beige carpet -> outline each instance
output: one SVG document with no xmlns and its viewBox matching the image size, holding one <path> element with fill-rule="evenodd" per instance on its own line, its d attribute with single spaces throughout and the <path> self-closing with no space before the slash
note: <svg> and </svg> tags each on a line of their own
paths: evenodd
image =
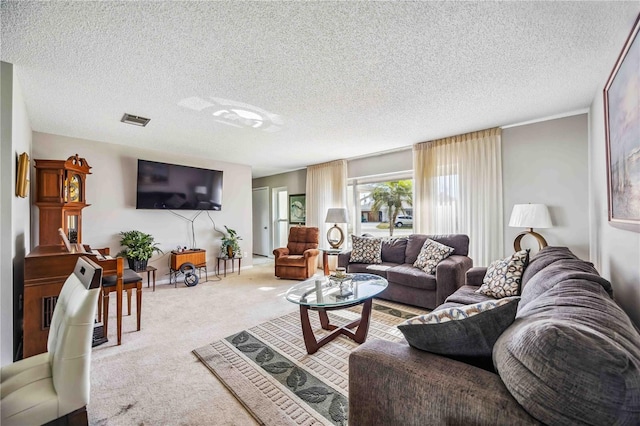
<svg viewBox="0 0 640 426">
<path fill-rule="evenodd" d="M 307 355 L 302 337 L 299 310 L 295 311 L 244 331 L 239 331 L 225 338 L 194 350 L 195 354 L 234 394 L 262 425 L 311 425 L 315 424 L 346 425 L 348 416 L 348 359 L 350 352 L 360 345 L 342 335 L 321 348 L 315 354 Z M 425 312 L 417 309 L 376 299 L 374 303 L 368 336 L 368 340 L 381 339 L 396 341 L 405 339 L 395 326 L 405 319 Z M 358 318 L 361 307 L 332 311 L 329 315 L 332 324 L 344 325 Z M 328 333 L 320 327 L 317 313 L 312 312 L 310 316 L 315 335 L 319 338 Z"/>
<path fill-rule="evenodd" d="M 273 277 L 273 264 L 267 263 L 226 277 L 219 281 L 200 282 L 196 287 L 187 287 L 179 282 L 177 288 L 168 284 L 158 284 L 154 293 L 145 286 L 143 294 L 141 331 L 135 331 L 135 302 L 132 315 L 124 318 L 122 346 L 116 346 L 115 327 L 115 298 L 111 297 L 109 342 L 93 349 L 91 371 L 91 398 L 88 408 L 89 424 L 94 425 L 253 425 L 258 424 L 222 383 L 215 379 L 207 368 L 193 355 L 192 350 L 241 330 L 249 328 L 292 311 L 293 305 L 284 299 L 284 293 L 296 281 L 280 280 Z M 158 280 L 168 280 L 167 276 L 158 276 Z"/>
</svg>

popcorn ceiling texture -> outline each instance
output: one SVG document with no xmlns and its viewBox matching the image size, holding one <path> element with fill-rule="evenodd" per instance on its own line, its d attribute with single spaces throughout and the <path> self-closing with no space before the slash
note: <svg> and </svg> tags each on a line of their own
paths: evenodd
<svg viewBox="0 0 640 426">
<path fill-rule="evenodd" d="M 587 109 L 608 76 L 640 9 L 640 2 L 165 2 L 1 2 L 1 60 L 15 64 L 33 130 L 37 131 L 159 150 L 178 151 L 253 166 L 254 178 L 296 169 L 315 163 L 405 147 L 426 140 Z M 249 127 L 244 123 L 215 121 L 213 106 L 199 111 L 179 106 L 180 100 L 193 97 L 209 100 L 213 97 L 251 105 L 278 118 L 278 131 L 269 132 Z M 118 122 L 124 112 L 151 118 L 151 123 L 143 129 Z"/>
</svg>

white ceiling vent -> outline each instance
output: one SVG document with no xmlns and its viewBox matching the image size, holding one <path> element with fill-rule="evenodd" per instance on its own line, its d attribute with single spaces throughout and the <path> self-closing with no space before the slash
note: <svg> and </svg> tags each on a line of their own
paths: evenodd
<svg viewBox="0 0 640 426">
<path fill-rule="evenodd" d="M 141 126 L 143 127 L 147 125 L 150 120 L 149 118 L 145 118 L 143 117 L 125 113 L 121 119 L 121 122 L 133 125 Z"/>
</svg>

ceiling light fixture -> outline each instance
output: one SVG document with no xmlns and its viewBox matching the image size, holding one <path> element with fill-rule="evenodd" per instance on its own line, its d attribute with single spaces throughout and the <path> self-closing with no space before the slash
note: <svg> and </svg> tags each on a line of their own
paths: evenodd
<svg viewBox="0 0 640 426">
<path fill-rule="evenodd" d="M 207 110 L 211 113 L 215 121 L 227 125 L 239 128 L 250 128 L 267 132 L 275 132 L 281 130 L 284 124 L 282 117 L 276 114 L 271 113 L 261 108 L 248 104 L 221 98 L 209 97 L 207 100 L 197 96 L 193 96 L 179 100 L 178 105 L 185 108 L 200 112 Z"/>
<path fill-rule="evenodd" d="M 124 123 L 143 127 L 147 125 L 151 119 L 147 118 L 126 113 L 125 113 L 121 119 L 120 121 Z"/>
</svg>

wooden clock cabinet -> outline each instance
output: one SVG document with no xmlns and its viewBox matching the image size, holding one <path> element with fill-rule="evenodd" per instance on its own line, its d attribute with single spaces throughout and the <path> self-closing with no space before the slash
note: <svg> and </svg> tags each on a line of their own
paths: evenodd
<svg viewBox="0 0 640 426">
<path fill-rule="evenodd" d="M 36 191 L 35 204 L 39 209 L 39 245 L 57 245 L 62 243 L 58 230 L 61 228 L 71 243 L 82 243 L 82 210 L 89 205 L 86 201 L 85 182 L 91 168 L 85 158 L 80 158 L 77 154 L 65 160 L 35 160 L 36 176 Z"/>
</svg>

